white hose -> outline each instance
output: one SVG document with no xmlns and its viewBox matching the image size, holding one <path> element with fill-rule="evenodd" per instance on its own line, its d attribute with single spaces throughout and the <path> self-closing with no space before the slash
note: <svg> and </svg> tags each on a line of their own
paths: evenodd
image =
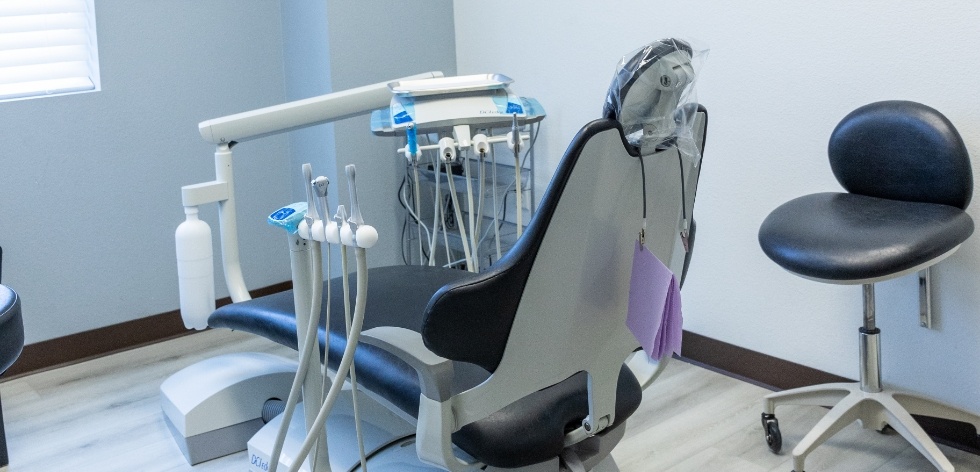
<svg viewBox="0 0 980 472">
<path fill-rule="evenodd" d="M 367 265 L 364 248 L 356 248 L 357 268 L 357 292 L 354 312 L 351 329 L 351 335 L 348 340 L 340 365 L 336 372 L 346 372 L 350 369 L 363 325 L 367 290 Z M 344 382 L 334 382 L 310 430 L 289 470 L 291 472 L 298 472 L 324 427 L 328 416 L 340 393 Z"/>
<path fill-rule="evenodd" d="M 460 208 L 456 193 L 453 176 L 451 170 L 451 166 L 447 161 L 446 165 L 447 175 L 447 180 L 449 184 L 450 192 L 450 197 L 454 208 L 457 224 L 460 234 L 463 249 L 468 271 L 475 272 L 472 262 L 471 254 L 469 248 L 469 243 L 465 227 L 465 223 L 463 222 Z"/>
<path fill-rule="evenodd" d="M 325 343 L 321 367 L 322 382 L 320 392 L 319 404 L 323 403 L 326 393 L 329 389 L 331 382 L 328 372 L 330 337 L 330 321 L 332 292 L 331 281 L 332 277 L 331 262 L 332 245 L 327 242 L 327 261 L 326 288 L 326 310 L 324 323 Z M 314 459 L 313 470 L 316 471 L 317 453 L 317 449 L 321 443 L 317 442 L 314 448 L 313 453 Z"/>
<path fill-rule="evenodd" d="M 516 203 L 516 235 L 518 239 L 521 237 L 523 230 L 523 206 L 522 199 L 523 189 L 521 181 L 521 170 L 522 168 L 519 157 L 519 152 L 515 150 L 515 181 Z"/>
<path fill-rule="evenodd" d="M 471 172 L 470 167 L 470 160 L 467 153 L 465 153 L 463 159 L 466 183 L 468 216 L 469 232 L 470 238 L 469 242 L 471 251 L 473 261 L 478 261 L 478 254 L 477 239 L 478 235 L 476 231 L 473 196 Z"/>
<path fill-rule="evenodd" d="M 367 472 L 366 461 L 359 411 L 358 396 L 358 386 L 356 376 L 356 368 L 354 364 L 350 365 L 350 375 L 352 387 L 352 401 L 354 412 L 355 431 L 358 442 L 362 472 Z M 342 284 L 344 296 L 345 329 L 347 333 L 348 343 L 351 337 L 351 312 L 349 292 L 349 275 L 347 246 L 341 246 L 342 260 Z M 338 377 L 341 383 L 343 379 Z M 338 375 L 343 371 L 338 371 Z"/>
<path fill-rule="evenodd" d="M 478 186 L 477 190 L 478 194 L 478 201 L 476 219 L 477 217 L 476 227 L 473 234 L 474 244 L 474 258 L 479 266 L 478 249 L 482 243 L 481 232 L 483 219 L 485 186 L 484 184 L 485 178 L 485 154 L 480 152 L 478 160 Z"/>
<path fill-rule="evenodd" d="M 432 234 L 427 226 L 422 223 L 420 218 L 416 212 L 408 203 L 407 196 L 403 188 L 399 195 L 400 202 L 404 208 L 408 211 L 409 215 L 416 220 L 423 231 L 425 232 L 426 236 L 425 240 L 430 242 L 432 238 Z M 420 249 L 421 252 L 421 246 Z"/>
<path fill-rule="evenodd" d="M 498 207 L 497 196 L 498 192 L 497 183 L 497 165 L 496 163 L 494 147 L 490 146 L 492 177 L 492 183 L 494 214 L 493 220 L 496 254 L 497 261 L 502 257 L 499 228 Z"/>
<path fill-rule="evenodd" d="M 437 242 L 439 229 L 441 221 L 441 207 L 440 178 L 441 173 L 437 165 L 435 168 L 435 183 L 434 204 L 433 231 L 430 237 L 429 256 L 429 266 L 435 266 L 435 250 Z"/>
<path fill-rule="evenodd" d="M 422 224 L 420 217 L 421 210 L 420 207 L 420 187 L 418 166 L 418 162 L 416 159 L 412 166 L 414 174 L 413 184 L 414 190 L 414 200 L 415 213 L 414 217 L 416 222 L 420 265 L 424 265 L 423 257 L 422 234 L 421 230 Z M 430 251 L 430 258 L 432 253 Z"/>
</svg>

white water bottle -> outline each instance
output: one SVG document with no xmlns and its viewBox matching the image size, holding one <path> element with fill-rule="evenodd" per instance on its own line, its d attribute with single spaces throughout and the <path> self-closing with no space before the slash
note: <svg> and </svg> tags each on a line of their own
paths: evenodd
<svg viewBox="0 0 980 472">
<path fill-rule="evenodd" d="M 199 219 L 197 207 L 185 207 L 186 220 L 178 226 L 175 236 L 180 298 L 180 310 L 185 326 L 189 329 L 206 329 L 209 315 L 215 310 L 215 296 L 211 229 L 207 223 Z"/>
</svg>

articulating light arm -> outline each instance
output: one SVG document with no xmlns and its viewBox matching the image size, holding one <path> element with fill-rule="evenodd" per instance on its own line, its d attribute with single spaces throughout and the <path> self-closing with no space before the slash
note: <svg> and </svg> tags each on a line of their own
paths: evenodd
<svg viewBox="0 0 980 472">
<path fill-rule="evenodd" d="M 210 203 L 218 203 L 223 268 L 229 293 L 234 303 L 251 299 L 240 266 L 232 163 L 232 146 L 237 143 L 364 114 L 389 106 L 391 95 L 388 85 L 392 80 L 374 84 L 245 112 L 205 121 L 199 124 L 199 131 L 204 139 L 216 145 L 215 161 L 216 177 L 214 181 L 182 187 L 182 199 L 185 207 L 194 207 Z M 200 319 L 206 320 L 210 313 L 206 307 L 213 307 L 213 301 L 202 301 L 197 298 L 211 296 L 208 290 L 182 290 L 181 311 L 187 325 L 203 328 Z M 178 231 L 178 248 L 211 245 L 201 237 L 181 240 L 182 236 Z M 442 77 L 441 71 L 400 78 L 395 81 Z M 197 276 L 200 270 L 193 271 L 181 270 L 186 263 L 178 256 L 178 271 Z M 181 283 L 181 288 L 193 285 L 189 274 L 187 283 Z"/>
</svg>

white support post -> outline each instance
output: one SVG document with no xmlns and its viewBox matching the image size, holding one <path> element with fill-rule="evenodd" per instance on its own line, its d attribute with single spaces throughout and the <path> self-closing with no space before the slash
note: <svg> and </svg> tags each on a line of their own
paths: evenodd
<svg viewBox="0 0 980 472">
<path fill-rule="evenodd" d="M 215 154 L 215 165 L 216 181 L 226 183 L 227 189 L 227 198 L 219 202 L 219 212 L 221 247 L 224 275 L 229 293 L 233 302 L 249 301 L 251 298 L 243 278 L 239 255 L 237 232 L 237 224 L 235 204 L 234 181 L 232 161 L 232 152 L 230 146 L 226 144 L 218 144 Z"/>
</svg>

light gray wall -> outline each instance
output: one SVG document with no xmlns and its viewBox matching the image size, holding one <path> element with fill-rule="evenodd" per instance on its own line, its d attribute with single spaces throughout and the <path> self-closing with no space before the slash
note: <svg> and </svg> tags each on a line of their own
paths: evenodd
<svg viewBox="0 0 980 472">
<path fill-rule="evenodd" d="M 328 4 L 329 37 L 333 89 L 340 90 L 431 71 L 442 71 L 448 76 L 456 73 L 456 50 L 453 23 L 453 5 L 451 0 L 415 0 L 405 1 L 367 0 L 361 1 L 331 0 Z M 335 123 L 337 141 L 336 162 L 338 175 L 342 177 L 345 164 L 354 163 L 357 167 L 358 196 L 365 219 L 379 230 L 379 244 L 369 253 L 369 265 L 374 266 L 400 264 L 401 208 L 397 203 L 396 192 L 404 174 L 404 159 L 396 153 L 397 146 L 404 145 L 401 139 L 376 137 L 370 133 L 370 116 L 360 116 Z M 336 188 L 346 202 L 348 189 L 345 179 Z"/>
<path fill-rule="evenodd" d="M 712 48 L 699 81 L 699 96 L 711 115 L 697 208 L 698 243 L 684 292 L 685 329 L 727 342 L 851 378 L 857 378 L 857 328 L 861 322 L 861 288 L 825 285 L 792 276 L 768 260 L 758 247 L 757 230 L 768 213 L 782 202 L 806 193 L 839 190 L 825 155 L 829 133 L 842 117 L 860 105 L 883 99 L 912 99 L 939 109 L 957 126 L 973 156 L 980 156 L 980 90 L 976 86 L 980 65 L 975 49 L 980 40 L 980 4 L 967 0 L 944 2 L 941 8 L 917 1 L 733 2 L 706 0 L 687 2 L 647 2 L 642 0 L 535 2 L 505 0 L 494 2 L 456 1 L 454 5 L 459 74 L 497 72 L 512 76 L 519 93 L 538 98 L 548 112 L 539 143 L 539 175 L 549 175 L 576 130 L 598 116 L 618 58 L 645 43 L 668 36 L 700 39 Z M 980 412 L 980 367 L 980 320 L 980 237 L 974 236 L 953 257 L 934 268 L 936 330 L 918 328 L 915 276 L 878 284 L 878 320 L 882 330 L 884 382 L 919 391 Z M 968 213 L 980 219 L 980 205 L 974 204 Z M 506 32 L 486 28 L 490 24 L 506 24 Z"/>
<path fill-rule="evenodd" d="M 287 99 L 295 100 L 435 70 L 454 75 L 456 67 L 452 1 L 448 0 L 379 1 L 308 0 L 300 2 L 283 1 L 283 24 Z M 377 137 L 370 133 L 370 116 L 366 115 L 290 133 L 291 178 L 294 200 L 305 200 L 299 170 L 302 163 L 311 162 L 315 172 L 331 179 L 330 206 L 342 203 L 350 209 L 344 167 L 351 162 L 357 166 L 358 197 L 365 219 L 379 230 L 379 244 L 369 252 L 369 265 L 374 266 L 400 264 L 401 211 L 396 198 L 396 191 L 404 173 L 404 160 L 395 152 L 402 139 Z"/>
<path fill-rule="evenodd" d="M 0 128 L 5 132 L 0 148 L 0 212 L 8 219 L 0 228 L 0 244 L 4 249 L 3 282 L 19 291 L 23 299 L 27 343 L 33 343 L 177 309 L 178 303 L 173 233 L 182 218 L 180 186 L 214 179 L 213 148 L 199 137 L 196 124 L 202 120 L 430 70 L 456 71 L 452 1 L 368 2 L 265 0 L 244 4 L 231 0 L 143 2 L 100 0 L 96 5 L 102 84 L 102 92 L 0 104 Z M 371 136 L 368 116 L 337 123 L 341 143 L 335 144 L 331 124 L 244 143 L 234 148 L 242 261 L 247 286 L 254 289 L 289 279 L 288 257 L 281 232 L 264 223 L 269 211 L 303 197 L 298 165 L 308 161 L 334 181 L 331 202 L 338 203 L 337 190 L 346 197 L 346 186 L 335 177 L 347 162 L 358 163 L 364 213 L 382 232 L 382 242 L 370 258 L 374 266 L 398 261 L 395 189 L 401 175 L 395 139 Z M 219 261 L 215 262 L 217 297 L 227 296 Z M 213 205 L 201 210 L 217 238 L 216 210 Z"/>
<path fill-rule="evenodd" d="M 101 92 L 0 103 L 0 215 L 0 245 L 4 250 L 3 282 L 22 294 L 27 344 L 177 309 L 178 301 L 173 233 L 183 217 L 180 186 L 214 179 L 213 148 L 199 137 L 197 122 L 284 101 L 280 3 L 268 0 L 243 3 L 235 0 L 176 0 L 160 1 L 98 0 L 96 7 L 102 86 Z M 285 136 L 250 142 L 235 148 L 238 211 L 245 277 L 250 289 L 289 279 L 288 258 L 281 234 L 264 223 L 265 216 L 288 198 L 279 195 L 288 184 L 282 161 L 287 157 Z M 227 295 L 219 268 L 216 278 L 219 298 Z M 217 235 L 216 210 L 203 212 Z"/>
<path fill-rule="evenodd" d="M 286 101 L 292 101 L 331 93 L 330 43 L 327 28 L 327 0 L 313 0 L 295 1 L 283 0 L 282 6 L 283 52 Z M 305 163 L 312 163 L 315 175 L 325 175 L 331 180 L 330 195 L 331 205 L 336 205 L 336 167 L 334 163 L 334 139 L 333 124 L 325 124 L 287 133 L 290 152 L 289 177 L 292 187 L 292 197 L 294 201 L 305 201 L 306 195 L 301 176 L 301 166 Z"/>
</svg>

